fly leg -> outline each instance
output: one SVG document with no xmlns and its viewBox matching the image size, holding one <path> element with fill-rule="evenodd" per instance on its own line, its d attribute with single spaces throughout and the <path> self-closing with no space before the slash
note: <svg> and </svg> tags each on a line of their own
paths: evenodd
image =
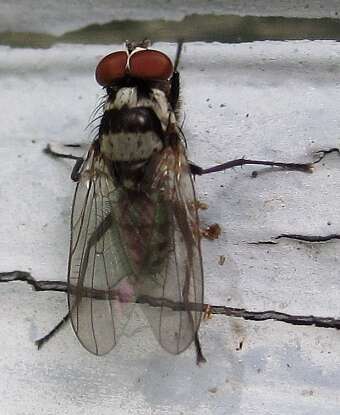
<svg viewBox="0 0 340 415">
<path fill-rule="evenodd" d="M 45 153 L 58 158 L 63 158 L 77 160 L 72 170 L 71 177 L 72 180 L 78 182 L 79 180 L 79 173 L 84 160 L 82 157 L 76 156 L 70 153 L 63 153 L 58 150 L 55 145 L 48 144 L 44 151 Z M 41 338 L 35 341 L 35 343 L 39 349 L 52 337 L 67 323 L 70 318 L 70 310 L 55 327 L 48 333 Z M 69 145 L 65 145 L 62 147 L 71 148 L 81 148 L 81 145 L 75 144 L 71 144 Z"/>
<path fill-rule="evenodd" d="M 192 175 L 202 175 L 222 171 L 239 166 L 248 165 L 261 165 L 274 167 L 278 167 L 289 170 L 295 170 L 303 172 L 307 172 L 312 173 L 313 163 L 289 163 L 269 161 L 253 160 L 241 158 L 207 168 L 205 169 L 192 163 L 189 164 Z"/>
<path fill-rule="evenodd" d="M 57 333 L 69 320 L 73 311 L 79 304 L 81 300 L 80 292 L 82 291 L 85 274 L 88 264 L 89 257 L 92 246 L 96 244 L 106 233 L 112 225 L 112 218 L 109 213 L 104 219 L 97 227 L 88 241 L 84 254 L 82 265 L 80 272 L 80 277 L 78 283 L 76 287 L 68 286 L 68 290 L 73 289 L 76 293 L 76 299 L 72 307 L 59 323 L 49 332 L 45 335 L 39 339 L 35 341 L 35 343 L 39 349 Z"/>
<path fill-rule="evenodd" d="M 71 174 L 71 179 L 76 182 L 78 182 L 79 181 L 80 173 L 81 168 L 84 161 L 84 158 L 79 156 L 74 155 L 71 153 L 66 153 L 59 151 L 59 149 L 54 145 L 48 144 L 44 151 L 47 154 L 57 158 L 71 159 L 76 161 Z M 63 145 L 63 147 L 68 148 L 82 148 L 82 146 L 78 144 L 66 144 L 68 145 Z"/>
<path fill-rule="evenodd" d="M 173 74 L 171 80 L 170 98 L 169 100 L 172 107 L 175 110 L 177 106 L 180 92 L 180 76 L 178 71 L 178 67 L 180 59 L 181 54 L 182 52 L 183 42 L 184 41 L 180 40 L 177 45 L 176 57 L 175 57 Z"/>
<path fill-rule="evenodd" d="M 57 325 L 48 333 L 39 339 L 35 341 L 36 347 L 37 345 L 38 350 L 52 337 L 69 321 L 70 317 L 70 310 Z"/>
<path fill-rule="evenodd" d="M 80 157 L 71 153 L 71 149 L 81 150 L 84 154 L 88 149 L 87 147 L 80 144 L 69 144 L 49 143 L 43 151 L 47 154 L 53 156 L 53 157 L 62 158 L 77 159 Z"/>
</svg>

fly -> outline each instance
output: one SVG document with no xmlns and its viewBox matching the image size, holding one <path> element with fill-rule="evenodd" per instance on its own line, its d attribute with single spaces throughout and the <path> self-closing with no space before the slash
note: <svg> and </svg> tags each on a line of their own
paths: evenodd
<svg viewBox="0 0 340 415">
<path fill-rule="evenodd" d="M 72 208 L 71 231 L 68 272 L 68 298 L 69 314 L 74 331 L 81 344 L 89 351 L 97 355 L 105 355 L 117 344 L 136 304 L 140 304 L 157 340 L 165 350 L 178 355 L 195 342 L 198 362 L 204 360 L 198 338 L 198 332 L 204 309 L 203 292 L 203 273 L 198 208 L 192 176 L 205 174 L 244 164 L 260 164 L 309 171 L 312 165 L 240 159 L 205 169 L 188 162 L 185 142 L 178 121 L 178 102 L 180 86 L 179 73 L 177 69 L 182 46 L 179 44 L 174 65 L 166 53 L 148 48 L 147 42 L 127 43 L 127 51 L 114 52 L 101 59 L 96 70 L 96 81 L 107 91 L 98 133 L 85 158 L 78 158 L 71 177 L 77 182 Z M 40 346 L 54 331 L 40 340 Z"/>
<path fill-rule="evenodd" d="M 97 136 L 93 142 L 85 159 L 78 159 L 71 176 L 77 183 L 72 210 L 68 276 L 68 304 L 72 327 L 82 345 L 89 351 L 97 355 L 106 354 L 116 345 L 137 303 L 143 303 L 142 308 L 155 336 L 163 348 L 173 354 L 181 353 L 195 341 L 199 361 L 204 360 L 197 335 L 203 308 L 203 274 L 197 204 L 190 168 L 175 113 L 179 95 L 179 75 L 169 57 L 160 51 L 149 49 L 145 42 L 139 44 L 127 44 L 127 51 L 113 52 L 100 61 L 96 70 L 96 80 L 107 92 Z M 192 308 L 192 304 L 198 305 L 197 309 Z"/>
</svg>

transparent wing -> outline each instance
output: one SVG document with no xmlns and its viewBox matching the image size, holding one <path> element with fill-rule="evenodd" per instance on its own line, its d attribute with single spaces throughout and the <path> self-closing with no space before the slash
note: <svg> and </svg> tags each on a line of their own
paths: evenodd
<svg viewBox="0 0 340 415">
<path fill-rule="evenodd" d="M 176 149 L 166 148 L 151 164 L 148 172 L 151 183 L 150 197 L 153 201 L 155 210 L 152 234 L 149 238 L 149 254 L 144 257 L 144 265 L 136 287 L 138 291 L 138 299 L 155 335 L 162 347 L 170 353 L 177 354 L 185 350 L 193 341 L 200 324 L 203 299 L 203 273 L 200 246 L 200 236 L 195 193 L 188 164 L 183 147 L 179 144 Z"/>
<path fill-rule="evenodd" d="M 82 168 L 81 179 L 76 188 L 72 210 L 71 235 L 68 276 L 68 299 L 71 318 L 73 328 L 79 340 L 87 350 L 97 355 L 101 355 L 108 352 L 114 347 L 130 316 L 135 301 L 134 282 L 132 269 L 121 242 L 118 224 L 114 213 L 119 200 L 119 190 L 114 185 L 112 178 L 108 172 L 104 163 L 99 156 L 95 156 L 92 148 Z"/>
</svg>

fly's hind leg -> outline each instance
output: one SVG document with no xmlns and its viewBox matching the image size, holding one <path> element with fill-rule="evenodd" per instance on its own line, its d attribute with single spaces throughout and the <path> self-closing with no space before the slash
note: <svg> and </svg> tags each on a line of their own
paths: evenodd
<svg viewBox="0 0 340 415">
<path fill-rule="evenodd" d="M 82 146 L 78 144 L 61 145 L 56 145 L 48 144 L 44 151 L 47 154 L 57 158 L 71 159 L 76 161 L 71 173 L 71 179 L 76 182 L 78 182 L 80 177 L 80 171 L 84 161 L 83 157 L 77 156 L 70 153 L 62 152 L 63 148 L 82 148 Z M 70 310 L 55 327 L 48 333 L 39 339 L 35 341 L 35 343 L 39 349 L 47 342 L 69 321 L 70 317 Z"/>
<path fill-rule="evenodd" d="M 37 345 L 38 350 L 52 337 L 59 332 L 62 327 L 69 321 L 70 317 L 70 312 L 68 312 L 58 324 L 48 333 L 39 339 L 35 341 L 36 347 Z"/>
<path fill-rule="evenodd" d="M 91 247 L 99 241 L 106 233 L 112 226 L 112 218 L 110 213 L 104 219 L 97 227 L 89 239 L 84 253 L 84 256 L 82 260 L 84 269 L 86 270 L 89 259 L 90 251 Z M 70 320 L 71 314 L 74 309 L 79 303 L 75 303 L 72 308 L 54 328 L 49 332 L 45 335 L 39 339 L 35 341 L 35 343 L 39 349 L 46 343 L 55 335 L 59 332 L 62 327 Z M 82 275 L 82 279 L 84 278 Z"/>
<path fill-rule="evenodd" d="M 311 173 L 313 169 L 313 163 L 290 163 L 269 161 L 257 160 L 253 160 L 249 159 L 241 158 L 207 168 L 205 169 L 192 163 L 189 164 L 192 175 L 199 175 L 199 176 L 215 172 L 223 171 L 232 168 L 239 166 L 248 165 L 260 165 L 264 166 L 277 167 L 288 170 L 294 170 L 298 171 Z"/>
</svg>

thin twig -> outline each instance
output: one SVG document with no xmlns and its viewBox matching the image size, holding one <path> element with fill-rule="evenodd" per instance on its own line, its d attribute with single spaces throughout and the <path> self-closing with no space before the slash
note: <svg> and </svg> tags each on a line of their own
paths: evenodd
<svg viewBox="0 0 340 415">
<path fill-rule="evenodd" d="M 17 271 L 5 272 L 0 273 L 0 282 L 7 282 L 22 281 L 27 283 L 33 287 L 35 291 L 50 291 L 67 292 L 67 283 L 60 281 L 46 281 L 42 280 L 38 281 L 28 272 L 16 270 Z"/>
<path fill-rule="evenodd" d="M 322 328 L 327 328 L 340 329 L 340 319 L 329 317 L 324 317 L 297 315 L 292 315 L 271 310 L 263 311 L 250 311 L 243 309 L 216 305 L 200 304 L 193 303 L 184 305 L 186 309 L 190 308 L 193 311 L 202 311 L 211 314 L 222 315 L 256 321 L 274 320 L 294 325 L 314 326 Z M 28 283 L 37 291 L 49 291 L 68 292 L 67 283 L 62 281 L 49 281 L 43 280 L 37 281 L 29 272 L 18 271 L 6 272 L 0 273 L 0 282 L 7 282 L 22 281 Z M 170 301 L 163 298 L 155 298 L 147 296 L 142 296 L 136 299 L 136 303 L 147 304 L 154 307 L 165 306 L 177 310 L 183 309 L 183 304 Z M 87 290 L 83 295 L 90 296 L 100 299 L 106 298 L 115 298 L 118 294 L 113 290 L 109 291 L 97 290 Z"/>
<path fill-rule="evenodd" d="M 42 337 L 35 341 L 36 347 L 37 345 L 38 350 L 51 338 L 69 321 L 70 317 L 70 312 L 67 312 L 67 313 L 51 331 L 46 335 Z"/>
<path fill-rule="evenodd" d="M 340 149 L 338 148 L 330 148 L 328 149 L 322 149 L 314 153 L 315 157 L 317 157 L 313 164 L 316 164 L 322 161 L 327 155 L 332 153 L 335 152 L 339 154 L 340 154 Z"/>
<path fill-rule="evenodd" d="M 256 245 L 271 244 L 275 244 L 279 243 L 274 241 L 284 238 L 296 240 L 301 242 L 318 243 L 328 242 L 333 240 L 337 240 L 340 239 L 340 234 L 318 235 L 312 235 L 292 234 L 281 234 L 269 240 L 258 241 L 254 242 L 250 242 L 247 244 Z"/>
</svg>

